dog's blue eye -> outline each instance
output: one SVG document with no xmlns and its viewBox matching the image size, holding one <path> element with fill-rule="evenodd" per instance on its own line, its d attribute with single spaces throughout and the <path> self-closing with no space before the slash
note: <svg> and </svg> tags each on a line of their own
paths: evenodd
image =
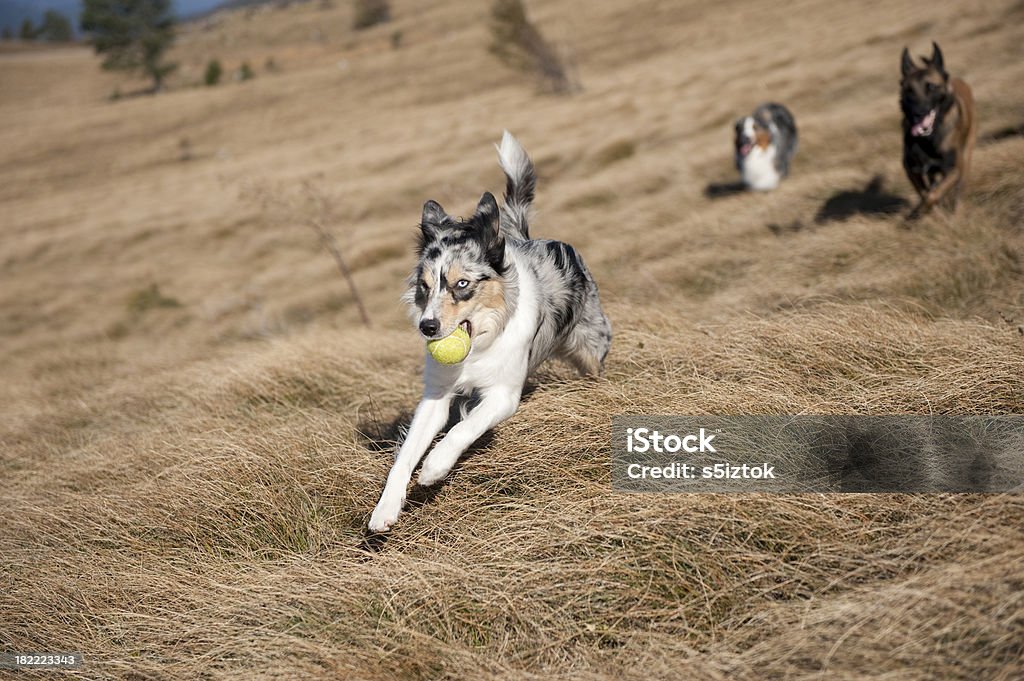
<svg viewBox="0 0 1024 681">
<path fill-rule="evenodd" d="M 461 279 L 456 282 L 456 288 L 460 289 L 464 289 L 468 286 L 470 282 L 465 279 Z"/>
</svg>

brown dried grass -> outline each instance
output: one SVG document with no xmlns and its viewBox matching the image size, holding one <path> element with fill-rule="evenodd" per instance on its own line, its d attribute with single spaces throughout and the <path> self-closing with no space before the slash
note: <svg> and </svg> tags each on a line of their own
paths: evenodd
<svg viewBox="0 0 1024 681">
<path fill-rule="evenodd" d="M 394 51 L 383 34 L 348 30 L 349 6 L 323 10 L 313 4 L 225 18 L 182 35 L 182 84 L 215 53 L 228 63 L 274 56 L 281 73 L 247 83 L 107 103 L 113 82 L 83 49 L 0 53 L 0 176 L 4 245 L 0 254 L 1 370 L 0 649 L 81 649 L 88 657 L 79 678 L 158 678 L 1013 679 L 1024 673 L 1024 504 L 1017 495 L 631 496 L 609 492 L 609 416 L 616 413 L 1024 413 L 1020 202 L 1022 138 L 1007 135 L 979 147 L 963 213 L 902 229 L 898 217 L 862 215 L 815 226 L 813 216 L 828 198 L 883 173 L 889 191 L 909 196 L 899 170 L 895 85 L 899 48 L 940 36 L 949 64 L 975 86 L 985 133 L 1019 123 L 1021 60 L 1016 6 L 935 6 L 925 26 L 914 2 L 863 7 L 808 1 L 781 14 L 769 3 L 618 4 L 563 1 L 536 7 L 536 20 L 560 43 L 568 32 L 589 90 L 570 100 L 550 100 L 488 74 L 486 6 L 394 2 L 392 24 L 405 38 Z M 489 145 L 504 126 L 517 132 L 543 172 L 535 232 L 577 244 L 600 282 L 617 334 L 605 377 L 583 382 L 556 365 L 542 370 L 519 413 L 468 457 L 434 499 L 416 499 L 387 543 L 369 552 L 362 531 L 388 468 L 394 438 L 416 402 L 422 349 L 396 301 L 411 262 L 411 239 L 422 200 L 433 197 L 457 213 L 500 182 Z M 769 95 L 793 105 L 803 144 L 790 180 L 772 195 L 704 199 L 704 184 L 729 179 L 729 122 Z M 380 328 L 364 330 L 331 262 L 308 233 L 263 212 L 245 187 L 298 187 L 302 181 L 337 190 L 335 233 Z M 133 296 L 149 289 L 178 305 L 132 306 Z M 608 164 L 600 152 L 618 140 L 631 147 Z M 180 162 L 179 142 L 187 134 L 193 160 Z M 742 6 L 747 29 L 737 41 L 734 18 Z"/>
</svg>

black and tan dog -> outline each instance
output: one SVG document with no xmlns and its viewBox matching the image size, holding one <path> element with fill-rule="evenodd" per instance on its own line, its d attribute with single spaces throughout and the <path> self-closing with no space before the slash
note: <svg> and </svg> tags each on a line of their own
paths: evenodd
<svg viewBox="0 0 1024 681">
<path fill-rule="evenodd" d="M 923 66 L 917 66 L 905 47 L 902 54 L 901 106 L 903 114 L 903 164 L 909 179 L 920 196 L 920 202 L 909 215 L 912 220 L 925 214 L 941 201 L 955 211 L 966 179 L 976 138 L 977 122 L 974 101 L 970 87 L 960 78 L 951 78 L 945 69 L 942 52 L 934 41 L 932 58 L 923 58 Z"/>
</svg>

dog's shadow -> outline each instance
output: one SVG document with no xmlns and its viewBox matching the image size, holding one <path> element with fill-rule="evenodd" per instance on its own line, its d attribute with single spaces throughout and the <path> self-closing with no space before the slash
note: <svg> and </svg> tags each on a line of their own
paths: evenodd
<svg viewBox="0 0 1024 681">
<path fill-rule="evenodd" d="M 986 145 L 1020 137 L 1024 137 L 1024 122 L 1005 126 L 997 130 L 991 131 L 979 136 L 978 141 L 979 145 Z"/>
<path fill-rule="evenodd" d="M 364 447 L 371 452 L 388 452 L 396 455 L 414 414 L 406 410 L 393 419 L 383 423 L 377 418 L 367 418 L 357 424 L 357 433 Z M 446 423 L 427 451 L 455 425 L 464 418 L 463 414 L 472 410 L 479 401 L 479 395 L 475 392 L 471 395 L 457 397 L 453 400 Z M 428 487 L 415 484 L 407 496 L 406 503 L 410 509 L 416 509 L 432 503 L 443 487 L 446 480 Z M 466 460 L 478 453 L 488 450 L 494 440 L 494 429 L 487 431 L 470 446 L 460 457 L 453 470 L 460 468 Z M 390 535 L 370 532 L 366 530 L 360 545 L 362 549 L 372 552 L 379 552 L 386 543 Z M 531 381 L 524 387 L 521 397 L 521 403 L 527 401 L 536 389 L 536 384 Z"/>
<path fill-rule="evenodd" d="M 907 199 L 901 196 L 887 192 L 884 188 L 884 178 L 880 175 L 876 175 L 867 184 L 863 190 L 846 190 L 835 193 L 824 202 L 815 215 L 814 222 L 819 225 L 846 220 L 856 215 L 877 216 L 893 215 L 901 212 L 909 206 Z"/>
<path fill-rule="evenodd" d="M 741 194 L 747 192 L 747 187 L 743 182 L 737 181 L 732 182 L 726 182 L 710 183 L 704 187 L 704 196 L 709 199 L 719 199 Z"/>
</svg>

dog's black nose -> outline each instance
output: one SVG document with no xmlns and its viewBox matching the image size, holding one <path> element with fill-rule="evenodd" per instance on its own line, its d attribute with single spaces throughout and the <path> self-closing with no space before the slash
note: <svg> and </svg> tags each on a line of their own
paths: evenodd
<svg viewBox="0 0 1024 681">
<path fill-rule="evenodd" d="M 439 321 L 435 319 L 425 319 L 420 322 L 419 327 L 422 334 L 429 337 L 436 335 L 440 327 Z"/>
</svg>

